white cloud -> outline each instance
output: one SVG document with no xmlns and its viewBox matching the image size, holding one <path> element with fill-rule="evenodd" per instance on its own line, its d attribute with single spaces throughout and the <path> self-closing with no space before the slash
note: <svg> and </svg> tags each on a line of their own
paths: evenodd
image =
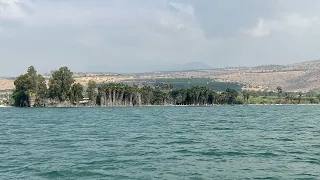
<svg viewBox="0 0 320 180">
<path fill-rule="evenodd" d="M 22 20 L 26 18 L 28 14 L 28 9 L 29 11 L 34 7 L 33 4 L 28 0 L 0 0 L 0 20 Z"/>
<path fill-rule="evenodd" d="M 319 17 L 318 16 L 306 17 L 301 16 L 301 14 L 297 13 L 289 13 L 291 14 L 286 14 L 284 20 L 287 24 L 294 27 L 303 28 L 308 28 L 310 27 L 319 21 Z"/>
<path fill-rule="evenodd" d="M 301 14 L 297 13 L 283 13 L 283 14 L 279 20 L 272 20 L 260 19 L 255 27 L 250 28 L 245 31 L 248 35 L 255 37 L 261 37 L 266 36 L 273 32 L 280 32 L 291 33 L 295 34 L 301 32 L 301 30 L 306 31 L 306 29 L 310 28 L 315 25 L 319 22 L 319 17 L 317 16 L 307 17 L 309 16 L 302 16 Z"/>
<path fill-rule="evenodd" d="M 270 32 L 270 28 L 268 23 L 266 23 L 264 19 L 259 19 L 258 23 L 257 23 L 256 27 L 250 28 L 247 30 L 246 29 L 247 34 L 251 35 L 249 36 L 258 37 L 262 37 L 268 35 Z"/>
<path fill-rule="evenodd" d="M 25 1 L 21 0 L 0 0 L 0 52 L 2 56 L 1 60 L 6 59 L 7 67 L 23 66 L 31 63 L 40 68 L 56 67 L 62 64 L 70 64 L 72 69 L 81 70 L 92 64 L 116 67 L 123 71 L 147 70 L 149 65 L 159 68 L 189 61 L 200 61 L 213 66 L 242 65 L 254 65 L 268 63 L 282 63 L 294 60 L 308 60 L 319 56 L 318 48 L 320 44 L 316 40 L 318 36 L 320 13 L 316 11 L 308 12 L 313 5 L 304 1 L 295 0 L 299 5 L 288 0 L 282 0 L 281 5 L 274 3 L 277 1 L 261 1 L 249 0 L 244 2 L 211 0 L 193 0 L 172 2 L 172 0 L 110 0 L 106 1 L 98 0 L 83 1 L 75 0 L 62 1 L 52 0 Z M 0 73 L 12 71 L 5 70 Z"/>
<path fill-rule="evenodd" d="M 178 10 L 182 13 L 184 13 L 191 16 L 194 16 L 194 7 L 193 9 L 192 5 L 188 4 L 184 4 L 172 2 L 168 3 L 170 6 Z"/>
</svg>

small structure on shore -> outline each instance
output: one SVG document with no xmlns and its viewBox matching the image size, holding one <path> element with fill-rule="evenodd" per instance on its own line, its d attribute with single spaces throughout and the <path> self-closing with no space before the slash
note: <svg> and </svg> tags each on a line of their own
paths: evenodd
<svg viewBox="0 0 320 180">
<path fill-rule="evenodd" d="M 88 98 L 83 98 L 83 100 L 78 102 L 80 103 L 79 104 L 83 106 L 85 106 L 89 105 L 90 101 L 90 99 Z"/>
<path fill-rule="evenodd" d="M 9 106 L 10 104 L 10 94 L 7 92 L 4 96 L 0 97 L 0 105 Z"/>
</svg>

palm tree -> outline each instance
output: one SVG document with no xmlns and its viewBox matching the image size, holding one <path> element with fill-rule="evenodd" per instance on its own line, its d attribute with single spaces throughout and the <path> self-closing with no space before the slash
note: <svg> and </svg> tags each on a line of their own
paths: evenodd
<svg viewBox="0 0 320 180">
<path fill-rule="evenodd" d="M 286 92 L 285 93 L 285 99 L 286 103 L 288 103 L 290 99 L 290 93 Z"/>
<path fill-rule="evenodd" d="M 90 100 L 92 105 L 96 105 L 97 91 L 96 93 L 97 86 L 96 82 L 92 80 L 90 80 L 87 84 L 88 87 L 86 91 L 88 99 Z"/>
<path fill-rule="evenodd" d="M 228 98 L 228 104 L 234 104 L 234 102 L 238 95 L 237 91 L 236 91 L 233 89 L 228 88 L 226 91 Z"/>
<path fill-rule="evenodd" d="M 152 105 L 162 105 L 163 103 L 163 92 L 161 90 L 157 89 L 156 88 L 153 92 L 153 96 L 151 102 Z"/>
<path fill-rule="evenodd" d="M 210 90 L 208 94 L 208 104 L 212 105 L 216 103 L 217 95 L 217 93 L 215 91 L 211 90 Z"/>
<path fill-rule="evenodd" d="M 112 99 L 111 103 L 112 101 L 112 104 L 110 105 L 115 106 L 115 102 L 116 96 L 117 85 L 115 84 L 109 84 L 110 86 L 112 97 L 111 95 Z"/>
<path fill-rule="evenodd" d="M 244 103 L 248 104 L 249 102 L 249 98 L 250 96 L 249 92 L 245 90 L 245 91 L 242 92 L 243 94 Z"/>
<path fill-rule="evenodd" d="M 291 105 L 294 99 L 294 95 L 292 94 L 290 94 L 289 100 L 290 98 L 290 103 Z"/>
<path fill-rule="evenodd" d="M 112 91 L 113 93 L 112 87 L 109 83 L 108 85 L 106 85 L 105 93 L 107 97 L 106 96 L 107 101 L 105 102 L 108 106 L 112 106 Z"/>
<path fill-rule="evenodd" d="M 133 94 L 132 95 L 133 98 L 131 99 L 133 107 L 134 106 L 139 106 L 141 105 L 141 101 L 140 90 L 138 86 L 133 86 L 132 89 Z"/>
<path fill-rule="evenodd" d="M 83 99 L 83 86 L 79 83 L 75 83 L 77 84 L 73 84 L 71 87 L 70 94 L 70 99 L 72 104 L 76 104 L 80 102 L 79 101 Z"/>
<path fill-rule="evenodd" d="M 282 89 L 279 85 L 277 88 L 278 96 L 279 103 L 281 103 L 281 99 Z"/>
<path fill-rule="evenodd" d="M 302 92 L 299 92 L 298 100 L 298 104 L 300 104 L 302 95 Z"/>
<path fill-rule="evenodd" d="M 121 106 L 124 105 L 124 101 L 123 98 L 124 100 L 125 85 L 119 85 L 117 97 L 117 106 Z"/>
<path fill-rule="evenodd" d="M 318 101 L 320 102 L 320 94 L 317 94 Z"/>
<path fill-rule="evenodd" d="M 151 104 L 151 100 L 153 95 L 153 89 L 149 86 L 145 86 L 141 88 L 140 93 L 141 91 L 141 96 L 142 104 L 145 105 L 149 105 Z"/>
</svg>

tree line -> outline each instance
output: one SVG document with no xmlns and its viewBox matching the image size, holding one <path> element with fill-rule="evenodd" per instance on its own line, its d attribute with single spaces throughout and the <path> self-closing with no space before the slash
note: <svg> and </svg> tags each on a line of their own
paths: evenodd
<svg viewBox="0 0 320 180">
<path fill-rule="evenodd" d="M 19 107 L 31 107 L 29 106 L 39 107 L 46 106 L 49 100 L 55 100 L 60 102 L 69 101 L 72 103 L 77 102 L 83 98 L 83 87 L 80 83 L 75 83 L 75 79 L 73 77 L 73 73 L 66 67 L 62 67 L 59 69 L 51 72 L 51 76 L 47 84 L 45 77 L 37 73 L 36 69 L 32 66 L 30 66 L 25 74 L 18 76 L 14 82 L 15 88 L 12 93 L 12 97 L 14 101 L 13 105 Z"/>
<path fill-rule="evenodd" d="M 310 103 L 312 104 L 320 102 L 320 95 L 309 92 L 305 94 L 284 92 L 280 86 L 274 91 L 248 91 L 244 90 L 241 94 L 237 91 L 229 88 L 222 92 L 217 92 L 205 86 L 195 86 L 188 88 L 176 88 L 171 84 L 165 83 L 154 86 L 146 86 L 148 85 L 139 86 L 135 85 L 131 86 L 119 83 L 105 83 L 97 84 L 95 81 L 91 80 L 84 86 L 76 82 L 73 76 L 73 72 L 70 71 L 68 67 L 62 67 L 57 70 L 51 72 L 49 79 L 45 79 L 42 75 L 38 74 L 34 67 L 30 66 L 25 74 L 18 76 L 14 82 L 15 88 L 12 93 L 13 105 L 17 107 L 35 107 L 54 106 L 60 103 L 65 103 L 71 106 L 83 105 L 96 106 L 136 106 L 159 105 L 188 105 L 203 106 L 208 105 L 258 104 L 291 104 Z M 83 101 L 85 96 L 87 100 Z"/>
<path fill-rule="evenodd" d="M 242 91 L 242 98 L 243 98 L 242 102 L 245 104 L 319 104 L 320 102 L 320 94 L 313 91 L 305 92 L 306 93 L 298 92 L 287 92 L 283 91 L 282 87 L 278 86 L 275 91 L 245 91 L 247 90 Z"/>
<path fill-rule="evenodd" d="M 59 103 L 68 102 L 72 105 L 78 105 L 82 101 L 84 97 L 87 97 L 89 105 L 96 106 L 133 106 L 156 105 L 201 105 L 224 104 L 236 104 L 237 102 L 238 92 L 233 89 L 228 89 L 225 91 L 220 93 L 212 90 L 207 87 L 194 86 L 194 87 L 183 89 L 175 89 L 172 84 L 165 84 L 154 86 L 131 86 L 119 83 L 106 83 L 98 84 L 92 80 L 89 81 L 86 87 L 75 81 L 73 74 L 68 67 L 62 67 L 59 69 L 51 72 L 51 76 L 48 81 L 41 75 L 37 73 L 36 69 L 32 66 L 30 66 L 25 74 L 18 76 L 14 82 L 15 88 L 12 95 L 14 101 L 13 105 L 19 107 L 41 107 L 48 106 L 50 103 L 55 102 Z"/>
<path fill-rule="evenodd" d="M 172 85 L 166 84 L 162 86 L 150 87 L 152 86 L 144 86 L 140 87 L 136 86 L 130 86 L 123 84 L 116 84 L 112 83 L 110 84 L 102 84 L 98 87 L 98 91 L 96 101 L 97 105 L 104 106 L 130 106 L 153 105 L 202 105 L 225 104 L 232 104 L 236 103 L 236 99 L 238 95 L 238 92 L 232 89 L 228 89 L 224 92 L 220 93 L 214 91 L 206 87 L 195 86 L 190 88 L 184 89 L 174 89 Z"/>
</svg>

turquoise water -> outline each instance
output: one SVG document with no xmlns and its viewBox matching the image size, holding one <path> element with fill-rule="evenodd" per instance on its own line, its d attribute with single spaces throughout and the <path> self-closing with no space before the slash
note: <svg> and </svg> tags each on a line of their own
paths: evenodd
<svg viewBox="0 0 320 180">
<path fill-rule="evenodd" d="M 0 179 L 29 179 L 33 180 L 56 179 L 77 180 L 100 179 L 132 179 L 136 180 L 163 179 L 172 180 L 179 179 L 183 180 L 218 179 L 320 179 L 320 106 L 227 106 L 225 107 L 167 107 L 121 108 L 54 108 L 32 109 L 0 108 Z"/>
</svg>

